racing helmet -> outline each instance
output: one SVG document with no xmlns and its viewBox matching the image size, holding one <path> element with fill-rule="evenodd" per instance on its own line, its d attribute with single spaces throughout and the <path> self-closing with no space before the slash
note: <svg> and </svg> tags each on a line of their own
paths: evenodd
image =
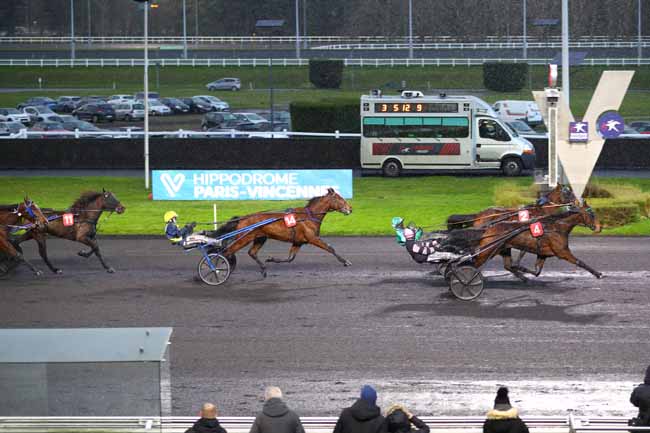
<svg viewBox="0 0 650 433">
<path fill-rule="evenodd" d="M 164 222 L 166 223 L 170 221 L 170 220 L 174 218 L 178 218 L 178 214 L 176 212 L 172 211 L 166 211 L 164 215 Z"/>
</svg>

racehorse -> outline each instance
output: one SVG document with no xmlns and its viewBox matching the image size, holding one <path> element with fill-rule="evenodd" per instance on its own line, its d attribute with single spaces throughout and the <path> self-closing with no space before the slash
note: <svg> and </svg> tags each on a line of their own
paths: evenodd
<svg viewBox="0 0 650 433">
<path fill-rule="evenodd" d="M 550 215 L 538 218 L 538 222 L 542 223 L 543 235 L 535 238 L 527 226 L 523 226 L 519 223 L 504 222 L 493 225 L 484 230 L 479 243 L 479 248 L 486 247 L 474 260 L 474 265 L 478 268 L 497 253 L 504 255 L 504 261 L 507 269 L 515 273 L 522 272 L 540 276 L 545 260 L 550 257 L 558 257 L 586 270 L 598 278 L 602 278 L 602 274 L 575 257 L 569 248 L 569 236 L 574 227 L 578 225 L 585 225 L 598 234 L 601 230 L 601 224 L 594 212 L 583 199 L 578 205 L 574 205 L 567 211 L 557 215 Z M 537 254 L 535 272 L 521 266 L 518 261 L 513 266 L 509 258 L 511 248 Z M 523 231 L 500 245 L 496 244 L 495 248 L 488 247 L 496 239 L 518 229 Z"/>
<path fill-rule="evenodd" d="M 457 214 L 449 216 L 447 220 L 447 226 L 448 230 L 473 227 L 480 227 L 489 223 L 517 220 L 518 216 L 520 210 L 528 210 L 531 216 L 547 215 L 557 213 L 559 206 L 573 203 L 576 199 L 571 188 L 568 186 L 558 184 L 554 189 L 544 196 L 542 200 L 538 200 L 538 204 L 529 205 L 522 208 L 509 208 L 493 207 L 474 214 Z"/>
<path fill-rule="evenodd" d="M 277 259 L 270 257 L 265 261 L 276 263 L 285 263 L 292 262 L 302 245 L 311 244 L 332 254 L 345 266 L 351 266 L 350 262 L 336 253 L 334 249 L 320 238 L 320 226 L 327 213 L 333 211 L 338 211 L 346 215 L 351 213 L 352 209 L 348 202 L 330 187 L 326 195 L 312 198 L 304 207 L 288 210 L 287 212 L 296 215 L 296 226 L 288 227 L 284 220 L 286 213 L 280 212 L 262 212 L 239 217 L 233 217 L 211 235 L 215 237 L 273 218 L 278 220 L 244 233 L 224 250 L 223 254 L 230 262 L 236 252 L 252 242 L 252 246 L 247 253 L 259 265 L 262 275 L 266 278 L 266 266 L 258 259 L 257 254 L 268 238 L 291 243 L 288 259 Z"/>
<path fill-rule="evenodd" d="M 61 238 L 79 242 L 90 247 L 88 251 L 80 250 L 77 255 L 88 258 L 93 254 L 97 256 L 105 270 L 110 273 L 114 272 L 113 268 L 107 265 L 100 251 L 96 237 L 98 221 L 104 211 L 122 213 L 126 210 L 112 192 L 104 190 L 101 192 L 89 191 L 82 194 L 67 210 L 61 211 L 46 208 L 44 212 L 48 217 L 49 223 L 44 230 L 31 230 L 12 241 L 15 246 L 30 239 L 34 239 L 38 244 L 40 255 L 51 271 L 58 274 L 63 272 L 59 269 L 54 267 L 48 259 L 46 244 L 46 233 Z M 69 225 L 64 224 L 64 214 L 73 214 L 73 224 Z"/>
<path fill-rule="evenodd" d="M 22 250 L 20 253 L 9 240 L 9 234 L 12 229 L 29 228 L 31 224 L 24 225 L 24 221 L 28 221 L 33 224 L 36 228 L 42 230 L 48 223 L 47 219 L 36 203 L 25 197 L 22 203 L 11 205 L 6 205 L 0 206 L 0 252 L 4 253 L 9 256 L 8 258 L 16 264 L 24 263 L 37 275 L 41 275 L 41 271 L 34 266 L 22 257 Z M 9 263 L 4 269 L 0 269 L 1 274 L 7 273 L 13 267 Z"/>
</svg>

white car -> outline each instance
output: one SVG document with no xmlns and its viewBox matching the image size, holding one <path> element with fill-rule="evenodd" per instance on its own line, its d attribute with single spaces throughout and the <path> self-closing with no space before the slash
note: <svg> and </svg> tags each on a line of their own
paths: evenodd
<svg viewBox="0 0 650 433">
<path fill-rule="evenodd" d="M 30 123 L 45 122 L 61 122 L 60 116 L 47 107 L 43 106 L 28 106 L 23 109 L 24 113 L 30 117 Z"/>
<path fill-rule="evenodd" d="M 135 100 L 134 96 L 133 95 L 125 94 L 118 94 L 110 96 L 107 102 L 110 104 L 114 104 L 128 102 L 134 102 Z"/>
<path fill-rule="evenodd" d="M 172 115 L 172 110 L 157 99 L 149 99 L 148 104 L 149 102 L 149 113 L 152 115 Z M 136 102 L 143 105 L 144 109 L 144 101 L 138 100 Z"/>
<path fill-rule="evenodd" d="M 144 108 L 144 104 L 134 100 L 119 103 L 115 103 L 111 104 L 114 108 L 116 119 L 119 120 L 133 121 L 143 119 L 145 112 Z"/>
<path fill-rule="evenodd" d="M 494 102 L 493 108 L 499 118 L 506 121 L 522 120 L 532 126 L 540 125 L 543 121 L 542 116 L 538 106 L 534 101 L 514 100 L 503 100 Z"/>
<path fill-rule="evenodd" d="M 236 118 L 241 121 L 247 123 L 251 123 L 255 124 L 262 123 L 269 123 L 269 120 L 268 120 L 256 113 L 248 112 L 237 112 L 233 113 Z"/>
<path fill-rule="evenodd" d="M 5 122 L 20 122 L 24 124 L 30 123 L 30 116 L 14 108 L 0 108 L 0 121 Z"/>
<path fill-rule="evenodd" d="M 208 105 L 212 107 L 213 111 L 229 111 L 230 107 L 227 102 L 223 101 L 216 97 L 211 95 L 197 95 L 192 98 L 197 98 L 204 102 Z"/>
</svg>

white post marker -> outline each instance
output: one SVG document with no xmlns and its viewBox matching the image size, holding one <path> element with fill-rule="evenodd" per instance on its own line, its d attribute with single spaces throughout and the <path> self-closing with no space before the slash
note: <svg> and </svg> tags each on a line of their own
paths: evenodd
<svg viewBox="0 0 650 433">
<path fill-rule="evenodd" d="M 149 159 L 149 109 L 148 92 L 149 88 L 148 83 L 148 23 L 149 3 L 145 1 L 144 6 L 144 106 L 145 110 L 144 117 L 144 146 L 145 168 L 145 189 L 150 189 Z"/>
<path fill-rule="evenodd" d="M 214 224 L 213 222 L 214 228 L 214 230 L 217 230 L 218 226 L 217 221 L 217 206 L 215 202 L 213 205 L 213 218 Z"/>
</svg>

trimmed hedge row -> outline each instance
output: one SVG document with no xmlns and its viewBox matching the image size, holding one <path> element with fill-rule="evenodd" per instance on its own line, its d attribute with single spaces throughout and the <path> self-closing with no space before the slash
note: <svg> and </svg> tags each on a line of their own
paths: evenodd
<svg viewBox="0 0 650 433">
<path fill-rule="evenodd" d="M 343 78 L 343 72 L 344 64 L 343 60 L 319 59 L 309 59 L 309 81 L 317 88 L 332 89 L 336 89 L 340 88 Z"/>
<path fill-rule="evenodd" d="M 610 204 L 592 204 L 591 206 L 598 217 L 603 227 L 617 227 L 626 225 L 638 221 L 640 218 L 640 210 L 638 205 L 634 203 L 614 203 Z"/>
<path fill-rule="evenodd" d="M 356 98 L 355 100 L 343 101 L 339 100 L 333 101 L 299 102 L 294 102 L 290 104 L 290 108 L 292 127 L 295 131 L 316 132 L 331 133 L 337 130 L 341 132 L 352 133 L 356 133 L 360 132 L 360 125 L 359 102 Z"/>
<path fill-rule="evenodd" d="M 513 92 L 521 90 L 526 84 L 528 73 L 528 64 L 522 63 L 507 63 L 489 62 L 483 64 L 483 77 L 484 85 L 487 89 L 500 92 Z"/>
</svg>

